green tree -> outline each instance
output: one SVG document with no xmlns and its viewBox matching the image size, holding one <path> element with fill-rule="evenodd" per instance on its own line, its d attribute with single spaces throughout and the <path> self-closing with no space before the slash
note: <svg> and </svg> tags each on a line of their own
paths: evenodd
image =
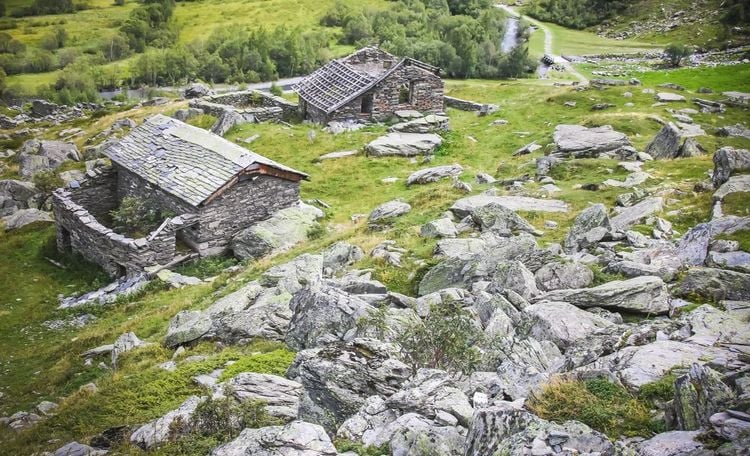
<svg viewBox="0 0 750 456">
<path fill-rule="evenodd" d="M 478 346 L 483 340 L 483 334 L 469 312 L 462 308 L 460 302 L 444 302 L 439 304 L 431 306 L 430 313 L 424 320 L 405 329 L 397 340 L 402 349 L 405 361 L 415 370 L 422 367 L 442 369 L 467 373 L 473 371 L 480 362 L 480 353 Z"/>
<path fill-rule="evenodd" d="M 692 55 L 692 50 L 683 44 L 679 43 L 672 43 L 667 46 L 664 51 L 665 62 L 672 67 L 679 67 L 684 59 Z"/>
</svg>

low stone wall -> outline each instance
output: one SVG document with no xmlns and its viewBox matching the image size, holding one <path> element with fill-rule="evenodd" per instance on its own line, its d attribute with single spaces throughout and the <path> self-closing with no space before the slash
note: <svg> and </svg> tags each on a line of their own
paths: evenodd
<svg viewBox="0 0 750 456">
<path fill-rule="evenodd" d="M 248 90 L 204 97 L 190 101 L 190 107 L 200 109 L 209 114 L 219 117 L 226 111 L 234 111 L 241 115 L 249 122 L 258 122 L 287 119 L 295 115 L 298 110 L 298 105 L 283 98 L 255 90 Z"/>
<path fill-rule="evenodd" d="M 474 102 L 453 97 L 448 96 L 444 96 L 445 106 L 464 111 L 474 112 L 475 111 L 487 113 L 491 113 L 497 111 L 499 107 L 493 104 L 486 104 Z"/>
<path fill-rule="evenodd" d="M 100 265 L 109 274 L 116 277 L 125 275 L 130 276 L 140 273 L 146 267 L 170 262 L 175 256 L 176 232 L 197 221 L 197 217 L 191 214 L 182 215 L 164 221 L 161 226 L 146 237 L 135 239 L 119 234 L 102 224 L 92 212 L 83 204 L 90 204 L 92 209 L 103 214 L 105 209 L 116 204 L 116 176 L 110 169 L 100 172 L 92 171 L 86 180 L 71 188 L 59 189 L 53 193 L 53 207 L 57 228 L 57 245 L 59 250 L 77 252 L 90 261 Z M 98 190 L 101 197 L 99 202 L 95 197 Z"/>
</svg>

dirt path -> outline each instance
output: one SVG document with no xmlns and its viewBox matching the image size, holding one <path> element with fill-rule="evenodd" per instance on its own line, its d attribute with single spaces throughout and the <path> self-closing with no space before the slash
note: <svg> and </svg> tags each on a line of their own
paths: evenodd
<svg viewBox="0 0 750 456">
<path fill-rule="evenodd" d="M 544 33 L 545 37 L 544 44 L 544 53 L 553 57 L 555 62 L 556 63 L 564 66 L 567 71 L 578 79 L 581 85 L 588 85 L 589 80 L 574 68 L 571 62 L 553 53 L 553 43 L 554 35 L 546 25 L 528 16 L 522 15 L 507 5 L 503 4 L 498 4 L 497 7 L 502 9 L 511 15 L 527 21 L 532 24 Z"/>
</svg>

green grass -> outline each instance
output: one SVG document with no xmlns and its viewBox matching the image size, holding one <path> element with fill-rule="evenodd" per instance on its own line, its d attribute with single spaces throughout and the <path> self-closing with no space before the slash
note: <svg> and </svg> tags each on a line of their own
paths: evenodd
<svg viewBox="0 0 750 456">
<path fill-rule="evenodd" d="M 741 250 L 748 252 L 750 252 L 750 230 L 741 230 L 731 234 L 725 234 L 717 236 L 717 239 L 733 240 L 738 242 Z"/>
<path fill-rule="evenodd" d="M 305 30 L 317 30 L 324 29 L 319 22 L 324 13 L 335 4 L 335 0 L 325 0 L 314 2 L 303 0 L 202 0 L 177 3 L 173 19 L 180 32 L 178 43 L 189 44 L 205 40 L 215 29 L 236 26 L 251 28 L 262 27 L 269 29 L 282 25 L 289 28 L 299 27 Z M 5 32 L 31 47 L 38 47 L 43 37 L 57 27 L 64 27 L 69 37 L 66 48 L 77 48 L 83 51 L 95 47 L 104 36 L 118 31 L 120 26 L 138 4 L 136 0 L 128 0 L 124 6 L 115 6 L 113 0 L 91 0 L 87 2 L 92 8 L 74 13 L 48 16 L 38 16 L 4 20 L 12 22 L 17 26 Z M 54 83 L 60 71 L 15 75 L 8 77 L 7 84 L 11 87 L 18 87 L 30 92 Z M 101 67 L 105 73 L 115 71 L 119 78 L 125 80 L 129 77 L 130 64 L 136 59 L 137 55 L 119 61 L 106 64 Z M 386 0 L 344 0 L 358 8 L 384 9 L 388 6 Z M 332 56 L 340 56 L 352 51 L 352 45 L 332 45 Z M 31 0 L 15 0 L 5 8 L 10 11 L 16 7 L 30 4 Z M 335 35 L 338 30 L 329 28 Z"/>
<path fill-rule="evenodd" d="M 472 184 L 475 194 L 491 187 L 474 183 L 476 172 L 486 172 L 503 179 L 535 173 L 535 160 L 548 150 L 556 124 L 610 125 L 626 134 L 641 151 L 661 127 L 648 116 L 670 116 L 662 107 L 653 107 L 653 98 L 636 88 L 577 91 L 533 79 L 514 81 L 447 81 L 447 92 L 452 96 L 498 104 L 501 111 L 487 117 L 449 109 L 452 131 L 430 165 L 403 158 L 370 158 L 363 155 L 321 162 L 315 160 L 321 155 L 332 151 L 359 149 L 385 131 L 385 126 L 370 127 L 358 132 L 333 136 L 312 125 L 247 124 L 233 130 L 227 138 L 238 141 L 258 132 L 261 137 L 249 146 L 255 151 L 311 175 L 301 186 L 302 199 L 320 199 L 330 204 L 320 236 L 274 258 L 250 263 L 235 276 L 223 273 L 212 283 L 176 290 L 153 288 L 139 297 L 113 305 L 66 312 L 56 311 L 57 294 L 89 289 L 103 282 L 96 270 L 74 267 L 62 271 L 43 259 L 52 254 L 53 227 L 34 227 L 0 236 L 0 344 L 0 390 L 6 394 L 0 407 L 2 416 L 29 409 L 42 400 L 64 401 L 58 417 L 19 437 L 0 429 L 0 454 L 25 454 L 57 447 L 46 443 L 50 438 L 85 440 L 112 424 L 137 423 L 156 417 L 197 391 L 187 379 L 196 372 L 213 369 L 232 359 L 237 362 L 224 377 L 243 369 L 283 373 L 293 355 L 279 344 L 255 344 L 245 348 L 218 348 L 206 342 L 189 351 L 210 356 L 206 361 L 169 375 L 153 367 L 172 355 L 160 346 L 171 318 L 180 310 L 204 308 L 269 268 L 305 252 L 318 252 L 333 242 L 344 240 L 360 246 L 367 254 L 381 241 L 391 238 L 408 251 L 401 270 L 367 257 L 356 266 L 375 268 L 374 276 L 399 293 L 412 294 L 422 272 L 415 265 L 419 259 L 431 263 L 435 241 L 419 237 L 420 225 L 437 217 L 463 194 L 452 188 L 450 181 L 406 187 L 404 181 L 413 172 L 428 166 L 460 163 L 465 169 L 461 179 Z M 561 242 L 576 215 L 591 203 L 613 204 L 617 195 L 627 189 L 583 190 L 578 185 L 625 177 L 627 173 L 612 159 L 568 161 L 553 173 L 563 191 L 556 197 L 569 203 L 571 210 L 564 214 L 523 213 L 535 227 L 545 232 L 539 243 Z M 653 191 L 673 189 L 665 198 L 666 208 L 662 214 L 680 231 L 710 219 L 711 193 L 693 194 L 692 189 L 713 166 L 710 156 L 689 159 L 651 162 L 643 166 L 653 177 L 645 186 Z M 84 366 L 79 354 L 90 348 L 110 343 L 127 330 L 156 345 L 128 356 L 118 372 Z M 353 214 L 368 214 L 375 206 L 399 197 L 412 204 L 412 212 L 395 220 L 390 231 L 368 232 L 364 221 L 352 222 Z M 702 114 L 693 116 L 710 134 L 697 139 L 710 151 L 725 145 L 742 145 L 738 140 L 710 135 L 717 126 L 749 121 L 747 111 L 730 107 L 721 116 Z M 182 102 L 114 113 L 80 124 L 86 131 L 78 146 L 119 118 L 129 117 L 140 120 L 147 116 L 184 107 Z M 43 321 L 91 311 L 99 319 L 81 330 L 52 332 L 40 327 Z M 181 272 L 211 277 L 224 268 L 223 260 L 208 260 L 185 266 Z M 512 152 L 535 139 L 544 149 L 527 156 L 512 157 Z M 84 397 L 76 392 L 81 385 L 93 381 L 99 386 L 102 396 Z M 610 101 L 617 107 L 604 112 L 591 111 L 592 104 Z M 635 108 L 625 108 L 622 93 L 630 89 Z M 558 230 L 544 230 L 546 219 L 559 222 Z M 745 249 L 750 243 L 747 233 L 735 233 Z M 530 183 L 525 192 L 539 197 L 538 184 Z M 492 120 L 508 119 L 508 126 L 490 126 Z M 394 176 L 401 180 L 393 184 L 381 183 L 382 178 Z M 120 403 L 97 409 L 103 399 Z M 60 125 L 45 133 L 51 137 L 67 125 Z M 565 101 L 576 101 L 576 108 L 564 107 Z M 175 454 L 177 447 L 170 447 L 162 454 Z M 137 454 L 136 449 L 126 448 L 122 454 Z M 311 142 L 307 133 L 314 129 L 316 137 Z M 625 430 L 640 433 L 647 426 Z M 210 444 L 195 441 L 196 449 Z M 614 278 L 599 276 L 599 282 Z M 691 106 L 677 103 L 674 108 Z"/>
<path fill-rule="evenodd" d="M 622 387 L 603 379 L 580 381 L 556 379 L 542 387 L 541 391 L 532 396 L 528 404 L 529 409 L 542 418 L 558 422 L 577 420 L 615 439 L 623 435 L 631 437 L 635 436 L 648 437 L 656 432 L 663 431 L 663 426 L 651 419 L 647 402 L 630 393 Z"/>
<path fill-rule="evenodd" d="M 711 68 L 683 68 L 668 70 L 650 71 L 638 77 L 644 84 L 653 86 L 664 83 L 670 82 L 682 85 L 689 91 L 696 91 L 701 87 L 708 87 L 717 92 L 728 91 L 738 91 L 745 92 L 750 91 L 750 64 L 741 64 L 728 66 L 719 66 Z M 696 95 L 702 97 L 704 95 Z"/>
</svg>

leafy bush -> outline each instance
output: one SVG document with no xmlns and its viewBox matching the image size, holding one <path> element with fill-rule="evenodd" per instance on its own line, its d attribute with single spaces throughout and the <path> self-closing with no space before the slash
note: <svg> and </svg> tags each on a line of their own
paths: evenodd
<svg viewBox="0 0 750 456">
<path fill-rule="evenodd" d="M 662 430 L 663 424 L 652 420 L 646 403 L 632 395 L 622 387 L 602 378 L 585 381 L 566 380 L 558 378 L 543 386 L 540 391 L 534 394 L 527 403 L 530 410 L 542 418 L 557 422 L 572 420 L 580 421 L 612 438 L 617 438 L 622 435 L 647 437 Z"/>
<path fill-rule="evenodd" d="M 652 403 L 659 401 L 665 402 L 673 399 L 675 391 L 674 384 L 677 375 L 669 374 L 663 377 L 659 380 L 641 386 L 638 394 L 640 398 Z"/>
<path fill-rule="evenodd" d="M 145 235 L 155 229 L 162 220 L 173 215 L 166 212 L 160 211 L 154 203 L 137 197 L 124 197 L 118 208 L 110 212 L 115 227 L 114 229 L 135 237 L 140 237 Z"/>
<path fill-rule="evenodd" d="M 665 61 L 669 66 L 674 67 L 679 67 L 684 59 L 692 55 L 692 50 L 685 45 L 681 43 L 672 43 L 667 46 L 664 51 Z"/>
<path fill-rule="evenodd" d="M 283 94 L 283 89 L 274 82 L 274 83 L 271 84 L 270 89 L 270 93 L 276 96 L 282 96 Z"/>
<path fill-rule="evenodd" d="M 478 346 L 483 340 L 483 334 L 476 324 L 471 314 L 461 307 L 461 302 L 444 302 L 431 306 L 430 314 L 422 322 L 407 327 L 397 339 L 397 343 L 401 346 L 405 362 L 415 370 L 423 367 L 468 373 L 476 369 L 480 361 L 480 352 Z"/>
<path fill-rule="evenodd" d="M 46 170 L 38 173 L 33 176 L 32 181 L 39 191 L 45 194 L 51 194 L 55 190 L 64 186 L 64 183 L 58 174 L 51 170 Z"/>
</svg>

